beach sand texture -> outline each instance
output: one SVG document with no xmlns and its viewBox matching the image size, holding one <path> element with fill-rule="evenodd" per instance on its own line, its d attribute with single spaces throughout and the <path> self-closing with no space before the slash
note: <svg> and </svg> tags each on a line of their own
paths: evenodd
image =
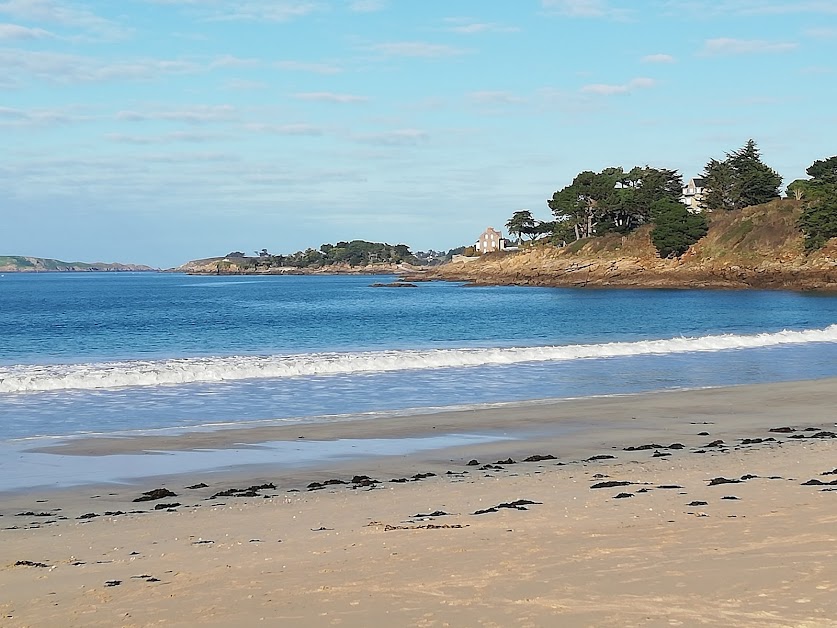
<svg viewBox="0 0 837 628">
<path fill-rule="evenodd" d="M 835 379 L 535 404 L 342 424 L 269 428 L 272 432 L 234 430 L 195 435 L 194 447 L 296 437 L 311 439 L 457 433 L 478 429 L 515 435 L 519 439 L 397 457 L 333 461 L 321 468 L 278 472 L 265 469 L 165 478 L 150 486 L 102 486 L 5 494 L 0 502 L 0 624 L 7 626 L 294 626 L 837 626 L 837 460 Z M 75 442 L 62 452 L 83 455 L 164 447 L 161 439 L 93 439 Z M 141 502 L 133 501 L 154 488 L 165 488 L 175 495 Z M 559 428 L 591 421 L 597 429 L 582 431 Z M 168 442 L 170 448 L 189 447 L 189 434 Z M 530 455 L 557 457 L 523 462 Z"/>
</svg>

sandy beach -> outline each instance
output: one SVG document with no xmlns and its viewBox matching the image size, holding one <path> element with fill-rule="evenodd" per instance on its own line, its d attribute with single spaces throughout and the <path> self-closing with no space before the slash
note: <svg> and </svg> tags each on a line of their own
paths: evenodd
<svg viewBox="0 0 837 628">
<path fill-rule="evenodd" d="M 403 626 L 837 626 L 837 502 L 837 379 L 499 406 L 485 409 L 302 425 L 268 426 L 174 435 L 77 439 L 39 449 L 43 453 L 92 459 L 117 454 L 253 447 L 269 442 L 399 439 L 476 434 L 487 437 L 480 442 L 386 456 L 354 455 L 302 466 L 256 465 L 145 479 L 141 484 L 90 484 L 63 489 L 47 487 L 0 494 L 0 624 L 11 626 L 290 625 Z"/>
</svg>

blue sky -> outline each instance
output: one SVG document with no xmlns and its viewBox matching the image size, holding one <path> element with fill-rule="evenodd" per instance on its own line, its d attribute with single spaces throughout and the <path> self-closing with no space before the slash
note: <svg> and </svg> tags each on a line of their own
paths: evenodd
<svg viewBox="0 0 837 628">
<path fill-rule="evenodd" d="M 409 244 L 413 249 L 444 249 L 473 242 L 486 225 L 501 227 L 514 211 L 528 208 L 540 219 L 550 218 L 545 200 L 583 170 L 646 164 L 677 169 L 687 178 L 699 174 L 707 161 L 756 138 L 764 160 L 790 182 L 815 160 L 837 154 L 837 2 L 833 0 L 41 0 L 0 0 L 0 252 L 90 261 L 126 261 L 169 267 L 193 258 L 266 248 L 277 253 L 353 238 Z"/>
</svg>

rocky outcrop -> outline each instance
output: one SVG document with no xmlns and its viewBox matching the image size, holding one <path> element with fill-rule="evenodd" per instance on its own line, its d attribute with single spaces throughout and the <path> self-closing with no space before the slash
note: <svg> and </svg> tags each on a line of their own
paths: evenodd
<svg viewBox="0 0 837 628">
<path fill-rule="evenodd" d="M 753 288 L 837 291 L 837 238 L 812 255 L 805 255 L 802 236 L 796 227 L 801 210 L 799 201 L 778 200 L 768 204 L 711 216 L 709 233 L 678 259 L 660 259 L 650 240 L 650 226 L 646 226 L 627 236 L 611 235 L 583 240 L 561 248 L 544 244 L 536 244 L 517 253 L 486 255 L 477 261 L 448 263 L 432 272 L 435 279 L 465 281 L 477 285 L 519 285 L 588 287 L 711 288 Z"/>
</svg>

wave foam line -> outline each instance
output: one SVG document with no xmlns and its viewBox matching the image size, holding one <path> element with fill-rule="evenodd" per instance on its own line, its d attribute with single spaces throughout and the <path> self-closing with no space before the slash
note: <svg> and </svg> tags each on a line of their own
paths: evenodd
<svg viewBox="0 0 837 628">
<path fill-rule="evenodd" d="M 0 393 L 109 389 L 125 387 L 170 385 L 232 381 L 236 380 L 367 373 L 558 361 L 580 359 L 694 352 L 711 352 L 735 349 L 759 348 L 790 344 L 837 342 L 837 324 L 822 329 L 742 335 L 721 335 L 629 342 L 556 346 L 377 351 L 353 353 L 320 353 L 274 356 L 243 356 L 184 358 L 162 360 L 53 365 L 18 365 L 0 368 Z"/>
</svg>

